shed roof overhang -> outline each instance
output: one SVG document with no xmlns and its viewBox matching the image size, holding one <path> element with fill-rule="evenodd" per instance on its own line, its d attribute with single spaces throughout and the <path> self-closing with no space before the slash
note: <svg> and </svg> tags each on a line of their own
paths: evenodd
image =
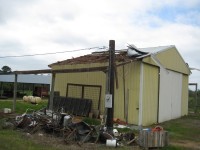
<svg viewBox="0 0 200 150">
<path fill-rule="evenodd" d="M 85 68 L 69 69 L 62 69 L 54 70 L 50 69 L 40 70 L 32 70 L 18 71 L 14 71 L 14 74 L 39 74 L 54 73 L 69 73 L 84 72 L 88 72 L 99 71 L 103 71 L 107 70 L 107 66 L 101 66 L 103 67 L 99 67 Z"/>
<path fill-rule="evenodd" d="M 108 66 L 102 66 L 98 67 L 94 67 L 82 68 L 66 69 L 58 69 L 54 70 L 52 69 L 36 70 L 32 70 L 16 71 L 12 72 L 12 74 L 40 74 L 55 73 L 73 73 L 88 72 L 102 71 L 105 72 L 108 70 Z M 122 63 L 117 64 L 116 67 L 117 67 L 133 62 L 133 60 L 129 60 L 131 61 L 127 61 Z"/>
</svg>

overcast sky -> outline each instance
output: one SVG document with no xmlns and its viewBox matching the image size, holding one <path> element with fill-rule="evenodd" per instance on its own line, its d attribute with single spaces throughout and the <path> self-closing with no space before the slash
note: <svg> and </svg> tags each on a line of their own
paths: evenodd
<svg viewBox="0 0 200 150">
<path fill-rule="evenodd" d="M 62 51 L 70 51 L 84 48 L 108 46 L 109 40 L 113 39 L 116 43 L 116 49 L 126 48 L 127 43 L 136 45 L 138 47 L 146 47 L 171 45 L 175 45 L 184 59 L 191 67 L 200 68 L 200 0 L 0 0 L 0 57 L 7 56 L 25 55 L 43 53 L 50 53 Z M 87 51 L 83 51 L 41 56 L 12 58 L 0 58 L 0 67 L 5 65 L 10 66 L 12 70 L 23 70 L 46 69 L 48 65 L 57 61 L 74 57 L 92 52 L 92 50 Z M 200 71 L 192 71 L 190 78 L 190 82 L 196 82 L 200 85 Z"/>
</svg>

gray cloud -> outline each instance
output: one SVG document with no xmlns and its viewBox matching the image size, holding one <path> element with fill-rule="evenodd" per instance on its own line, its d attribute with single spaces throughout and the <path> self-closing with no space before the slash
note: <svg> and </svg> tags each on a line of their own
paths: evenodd
<svg viewBox="0 0 200 150">
<path fill-rule="evenodd" d="M 27 57 L 25 58 L 14 58 L 0 59 L 0 66 L 1 64 L 0 68 L 5 65 L 9 66 L 13 71 L 18 70 L 35 70 L 40 68 L 41 69 L 45 69 L 49 67 L 47 66 L 46 62 L 42 61 L 41 59 L 37 59 L 34 57 Z"/>
<path fill-rule="evenodd" d="M 76 37 L 75 35 L 66 33 L 65 35 L 62 34 L 56 36 L 58 37 L 53 37 L 52 42 L 55 42 L 59 44 L 71 46 L 75 45 L 79 45 L 81 42 L 81 45 L 88 45 L 92 44 L 86 37 L 78 35 Z"/>
<path fill-rule="evenodd" d="M 38 0 L 33 1 L 21 0 L 0 0 L 0 23 L 4 23 L 3 24 L 10 20 L 11 19 L 16 17 L 18 13 L 18 10 L 21 9 L 27 5 L 31 5 L 32 3 L 37 1 Z"/>
<path fill-rule="evenodd" d="M 0 47 L 1 55 L 0 53 L 1 58 L 3 56 L 9 55 L 13 55 L 20 54 L 17 52 L 21 51 L 19 52 L 23 52 L 23 44 L 19 42 L 21 41 L 9 40 L 0 40 Z"/>
</svg>

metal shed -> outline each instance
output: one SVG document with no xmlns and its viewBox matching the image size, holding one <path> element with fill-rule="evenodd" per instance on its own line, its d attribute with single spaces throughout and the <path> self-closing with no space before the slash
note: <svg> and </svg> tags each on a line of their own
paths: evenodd
<svg viewBox="0 0 200 150">
<path fill-rule="evenodd" d="M 160 47 L 142 48 L 140 50 L 148 53 L 147 55 L 127 57 L 127 50 L 117 51 L 116 56 L 116 73 L 115 77 L 116 83 L 115 90 L 114 117 L 119 118 L 132 124 L 147 126 L 151 124 L 165 121 L 187 115 L 188 111 L 188 77 L 190 73 L 189 67 L 184 61 L 175 46 L 158 46 Z M 49 65 L 53 71 L 65 69 L 78 69 L 85 68 L 85 70 L 93 68 L 101 67 L 105 69 L 89 72 L 75 72 L 56 74 L 55 81 L 55 91 L 59 91 L 61 96 L 65 96 L 69 93 L 71 97 L 81 97 L 93 99 L 92 111 L 99 109 L 102 114 L 105 111 L 104 104 L 105 95 L 107 87 L 106 81 L 107 79 L 106 66 L 108 66 L 108 55 L 107 51 L 102 53 L 96 53 L 62 61 Z M 98 92 L 98 89 L 92 87 L 101 87 L 102 92 Z M 84 91 L 84 87 L 90 87 Z M 73 85 L 71 88 L 68 86 Z"/>
<path fill-rule="evenodd" d="M 23 87 L 23 89 L 24 89 L 26 85 L 30 85 L 32 88 L 32 90 L 35 90 L 33 89 L 37 87 L 35 86 L 40 86 L 44 88 L 45 87 L 49 89 L 51 82 L 51 75 L 47 74 L 49 75 L 34 75 L 32 74 L 26 75 L 20 74 L 22 75 L 18 75 L 18 83 L 21 83 Z M 1 97 L 4 89 L 4 84 L 6 83 L 10 83 L 12 84 L 12 88 L 14 88 L 15 76 L 15 74 L 13 73 L 3 73 L 5 74 L 0 74 L 0 95 Z"/>
<path fill-rule="evenodd" d="M 50 84 L 51 82 L 51 75 L 31 75 L 33 74 L 25 75 L 22 74 L 18 76 L 18 83 L 31 83 L 46 84 Z M 13 74 L 6 74 L 8 75 L 3 74 L 1 75 L 0 73 L 0 82 L 14 82 L 15 75 Z"/>
</svg>

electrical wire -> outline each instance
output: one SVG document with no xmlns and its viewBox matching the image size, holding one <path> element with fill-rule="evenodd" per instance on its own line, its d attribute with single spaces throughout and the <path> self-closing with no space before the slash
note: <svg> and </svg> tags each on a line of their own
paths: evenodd
<svg viewBox="0 0 200 150">
<path fill-rule="evenodd" d="M 65 51 L 55 52 L 45 53 L 37 54 L 33 54 L 19 55 L 4 56 L 0 56 L 0 58 L 9 58 L 24 57 L 36 56 L 49 55 L 62 53 L 73 52 L 84 51 L 85 50 L 100 49 L 104 49 L 108 48 L 105 46 L 101 46 L 103 47 L 96 47 L 86 48 L 73 50 Z"/>
</svg>

